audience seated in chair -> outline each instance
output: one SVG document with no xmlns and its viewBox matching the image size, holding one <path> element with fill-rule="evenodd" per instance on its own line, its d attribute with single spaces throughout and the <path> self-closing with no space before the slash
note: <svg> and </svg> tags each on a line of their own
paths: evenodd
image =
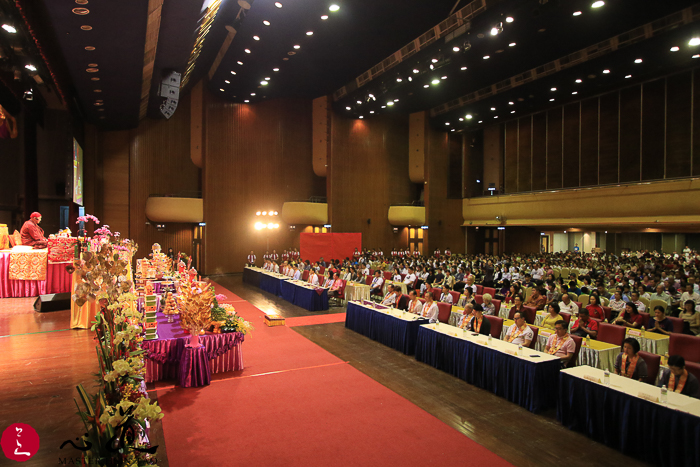
<svg viewBox="0 0 700 467">
<path fill-rule="evenodd" d="M 646 382 L 648 374 L 646 361 L 638 354 L 641 349 L 638 339 L 630 338 L 624 339 L 622 352 L 617 355 L 614 367 L 616 374 L 639 381 Z"/>
</svg>

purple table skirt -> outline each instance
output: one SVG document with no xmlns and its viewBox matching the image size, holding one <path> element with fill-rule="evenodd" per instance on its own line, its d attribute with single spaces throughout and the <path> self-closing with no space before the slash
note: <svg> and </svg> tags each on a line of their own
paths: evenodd
<svg viewBox="0 0 700 467">
<path fill-rule="evenodd" d="M 168 323 L 165 315 L 157 313 L 159 339 L 143 341 L 142 347 L 146 352 L 146 373 L 145 378 L 146 382 L 152 382 L 170 379 L 181 381 L 188 376 L 180 375 L 180 369 L 183 364 L 183 354 L 186 354 L 186 346 L 190 341 L 190 336 L 180 327 L 179 316 L 175 316 L 175 323 Z M 238 371 L 243 369 L 242 344 L 245 336 L 241 333 L 232 333 L 212 334 L 208 333 L 198 338 L 203 351 L 196 354 L 198 362 L 205 355 L 210 368 L 207 374 L 231 371 Z M 197 376 L 192 371 L 199 371 L 190 365 L 190 380 L 197 380 Z M 191 359 L 193 355 L 186 355 Z"/>
<path fill-rule="evenodd" d="M 178 382 L 181 387 L 197 387 L 209 385 L 211 380 L 211 370 L 209 362 L 209 357 L 205 347 L 203 345 L 196 347 L 185 346 L 183 353 L 182 352 L 179 368 Z"/>
</svg>

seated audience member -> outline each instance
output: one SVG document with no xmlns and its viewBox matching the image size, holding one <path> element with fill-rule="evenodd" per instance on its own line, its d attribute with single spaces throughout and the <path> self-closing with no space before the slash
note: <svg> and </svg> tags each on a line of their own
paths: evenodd
<svg viewBox="0 0 700 467">
<path fill-rule="evenodd" d="M 598 301 L 598 296 L 592 294 L 589 299 L 589 305 L 585 308 L 589 311 L 589 315 L 593 318 L 600 319 L 601 321 L 606 319 L 604 311 L 600 305 Z"/>
<path fill-rule="evenodd" d="M 520 287 L 516 284 L 512 284 L 514 285 L 511 285 L 504 299 L 506 303 L 513 303 L 515 296 L 519 295 L 520 293 Z"/>
<path fill-rule="evenodd" d="M 551 304 L 555 303 L 558 304 L 561 300 L 562 294 L 558 291 L 554 282 L 549 282 L 546 287 L 546 303 Z"/>
<path fill-rule="evenodd" d="M 625 304 L 625 308 L 611 324 L 615 324 L 637 329 L 643 327 L 643 316 L 640 314 L 638 312 L 635 304 L 631 302 Z"/>
<path fill-rule="evenodd" d="M 451 294 L 450 293 L 450 288 L 448 285 L 444 285 L 443 287 L 441 296 L 439 301 L 443 303 L 447 303 L 451 305 L 453 304 L 453 298 Z"/>
<path fill-rule="evenodd" d="M 611 309 L 611 318 L 613 319 L 618 316 L 624 311 L 626 302 L 622 298 L 622 291 L 616 290 L 613 296 L 610 300 L 608 305 Z M 636 304 L 635 309 L 636 311 Z"/>
<path fill-rule="evenodd" d="M 647 366 L 645 360 L 637 354 L 641 350 L 639 342 L 635 339 L 630 337 L 623 340 L 623 349 L 621 353 L 617 355 L 614 367 L 616 374 L 639 381 L 645 382 L 647 378 Z"/>
<path fill-rule="evenodd" d="M 535 287 L 529 299 L 525 300 L 525 305 L 533 307 L 537 310 L 543 310 L 546 303 L 546 298 L 537 287 Z"/>
<path fill-rule="evenodd" d="M 685 367 L 685 361 L 683 357 L 679 355 L 671 355 L 668 360 L 668 369 L 665 370 L 658 384 L 659 387 L 666 386 L 668 390 L 695 398 L 700 400 L 700 384 L 695 376 L 687 371 Z"/>
<path fill-rule="evenodd" d="M 308 283 L 317 286 L 319 285 L 319 278 L 317 273 L 315 269 L 312 269 L 310 273 L 308 279 Z"/>
<path fill-rule="evenodd" d="M 329 286 L 328 297 L 336 300 L 340 298 L 341 289 L 343 284 L 341 279 L 339 278 L 339 274 L 335 273 L 331 282 Z"/>
<path fill-rule="evenodd" d="M 559 304 L 560 312 L 566 312 L 572 315 L 572 317 L 577 315 L 579 311 L 577 304 L 571 300 L 568 294 L 562 294 L 562 300 Z"/>
<path fill-rule="evenodd" d="M 576 348 L 575 343 L 571 337 L 567 332 L 567 328 L 565 323 L 562 319 L 555 323 L 555 334 L 549 336 L 545 349 L 545 351 L 549 354 L 560 358 L 562 367 L 566 367 L 566 366 L 573 356 Z"/>
<path fill-rule="evenodd" d="M 668 309 L 672 304 L 672 298 L 665 290 L 663 284 L 656 285 L 656 292 L 650 295 L 650 300 L 660 300 L 665 301 Z"/>
<path fill-rule="evenodd" d="M 422 307 L 421 316 L 430 320 L 430 323 L 434 323 L 438 321 L 439 309 L 437 305 L 434 301 L 432 292 L 427 292 L 425 296 L 425 302 Z"/>
<path fill-rule="evenodd" d="M 486 315 L 495 315 L 495 305 L 492 301 L 492 296 L 487 293 L 482 295 L 483 303 L 482 302 L 483 313 Z"/>
<path fill-rule="evenodd" d="M 382 301 L 381 304 L 387 306 L 395 306 L 396 304 L 396 300 L 395 287 L 392 285 L 388 285 L 387 288 L 387 292 Z"/>
<path fill-rule="evenodd" d="M 666 317 L 664 308 L 660 305 L 659 305 L 654 308 L 654 316 L 650 316 L 647 329 L 649 331 L 669 335 L 673 334 L 673 324 L 671 320 Z"/>
<path fill-rule="evenodd" d="M 451 274 L 449 270 L 448 269 L 445 273 L 444 285 L 449 286 L 447 287 L 453 288 L 455 283 L 455 279 L 453 275 Z"/>
<path fill-rule="evenodd" d="M 522 296 L 518 295 L 514 297 L 513 305 L 510 311 L 514 310 L 517 312 L 524 312 L 524 305 L 522 301 Z"/>
<path fill-rule="evenodd" d="M 595 339 L 597 335 L 598 329 L 598 322 L 590 318 L 588 310 L 584 308 L 579 311 L 579 318 L 575 322 L 570 333 L 584 338 L 588 336 L 593 339 Z"/>
<path fill-rule="evenodd" d="M 634 303 L 637 307 L 638 312 L 645 312 L 646 308 L 646 306 L 639 299 L 639 295 L 637 291 L 634 291 L 630 293 L 630 301 Z"/>
<path fill-rule="evenodd" d="M 293 268 L 293 280 L 300 280 L 302 276 L 302 273 L 300 269 L 295 265 Z"/>
<path fill-rule="evenodd" d="M 466 329 L 483 335 L 489 335 L 491 326 L 489 320 L 483 316 L 483 310 L 481 305 L 475 303 L 474 308 L 473 315 L 469 322 Z"/>
<path fill-rule="evenodd" d="M 411 313 L 418 314 L 420 315 L 422 310 L 423 305 L 421 301 L 418 299 L 416 290 L 410 290 L 408 294 L 409 296 L 409 301 L 407 311 Z"/>
<path fill-rule="evenodd" d="M 548 313 L 545 317 L 540 327 L 551 329 L 555 329 L 556 322 L 563 319 L 559 313 L 560 309 L 558 303 L 551 303 L 547 309 Z"/>
<path fill-rule="evenodd" d="M 534 337 L 534 333 L 527 323 L 524 314 L 519 312 L 515 313 L 514 320 L 515 321 L 508 329 L 505 338 L 506 341 L 517 345 L 521 345 L 525 347 L 528 347 Z"/>
<path fill-rule="evenodd" d="M 464 308 L 462 315 L 459 320 L 458 325 L 459 328 L 464 329 L 466 328 L 469 322 L 473 315 L 474 305 L 473 303 L 467 303 Z"/>
<path fill-rule="evenodd" d="M 683 292 L 680 298 L 680 303 L 684 303 L 689 300 L 692 300 L 696 306 L 700 305 L 700 294 L 694 290 L 694 286 L 692 283 L 688 283 L 685 288 L 685 292 Z"/>
<path fill-rule="evenodd" d="M 467 303 L 475 303 L 474 297 L 472 292 L 470 288 L 465 288 L 463 294 L 461 295 L 457 305 L 461 307 L 465 307 Z"/>
<path fill-rule="evenodd" d="M 370 295 L 382 295 L 383 286 L 384 282 L 384 278 L 382 276 L 381 271 L 377 270 L 374 274 L 374 277 L 370 285 Z"/>
<path fill-rule="evenodd" d="M 413 268 L 408 268 L 408 272 L 404 278 L 403 283 L 407 285 L 407 288 L 411 289 L 413 286 L 416 280 L 416 276 L 413 270 Z"/>
<path fill-rule="evenodd" d="M 683 319 L 686 324 L 688 328 L 689 333 L 696 335 L 700 334 L 700 312 L 696 311 L 696 306 L 694 300 L 688 300 L 683 303 L 683 308 L 679 314 L 679 318 Z"/>
</svg>

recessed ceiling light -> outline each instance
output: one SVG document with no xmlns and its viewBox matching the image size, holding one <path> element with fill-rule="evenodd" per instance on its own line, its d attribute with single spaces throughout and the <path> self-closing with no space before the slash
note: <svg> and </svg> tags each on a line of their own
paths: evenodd
<svg viewBox="0 0 700 467">
<path fill-rule="evenodd" d="M 638 64 L 643 62 L 644 61 L 640 58 L 637 59 L 636 58 L 634 62 Z"/>
<path fill-rule="evenodd" d="M 387 107 L 386 105 L 382 105 L 381 108 L 383 109 Z"/>
<path fill-rule="evenodd" d="M 94 105 L 97 106 L 101 106 L 104 104 L 101 102 L 95 102 Z"/>
<path fill-rule="evenodd" d="M 464 118 L 460 117 L 459 120 L 460 121 L 464 121 Z"/>
<path fill-rule="evenodd" d="M 245 53 L 250 54 L 251 52 L 251 50 L 249 49 L 244 49 L 244 51 Z"/>
<path fill-rule="evenodd" d="M 395 80 L 400 83 L 401 81 L 402 83 L 402 78 L 399 77 Z"/>
<path fill-rule="evenodd" d="M 226 85 L 227 84 L 230 84 L 230 81 L 229 80 L 225 80 Z"/>
<path fill-rule="evenodd" d="M 274 6 L 275 5 L 278 8 L 282 8 L 283 5 L 279 2 L 275 2 Z"/>
<path fill-rule="evenodd" d="M 474 117 L 470 114 L 468 114 L 464 117 L 467 119 L 471 119 Z"/>
<path fill-rule="evenodd" d="M 347 106 L 346 105 L 346 110 L 351 110 L 351 107 Z"/>
<path fill-rule="evenodd" d="M 93 46 L 85 46 L 85 50 L 88 51 L 94 51 L 95 49 L 95 47 Z"/>
<path fill-rule="evenodd" d="M 90 63 L 89 62 L 88 67 L 98 67 L 98 64 L 96 63 Z"/>
<path fill-rule="evenodd" d="M 418 69 L 414 69 L 412 70 L 414 74 L 420 73 L 419 72 L 419 70 Z"/>
<path fill-rule="evenodd" d="M 452 50 L 455 52 L 458 52 L 462 49 L 458 46 L 454 46 Z"/>
<path fill-rule="evenodd" d="M 511 101 L 507 103 L 510 105 L 514 105 L 514 102 Z"/>
<path fill-rule="evenodd" d="M 94 92 L 96 93 L 100 93 L 103 91 L 100 89 L 95 89 Z"/>
<path fill-rule="evenodd" d="M 249 103 L 250 101 L 246 99 L 245 101 L 244 99 L 244 103 Z"/>
<path fill-rule="evenodd" d="M 329 6 L 329 10 L 333 12 L 337 11 L 341 8 L 336 4 L 333 4 Z"/>
<path fill-rule="evenodd" d="M 608 69 L 606 69 L 601 73 L 605 74 L 609 74 L 610 72 L 610 70 Z"/>
<path fill-rule="evenodd" d="M 579 92 L 576 91 L 572 92 L 572 95 L 577 95 L 578 93 Z"/>
<path fill-rule="evenodd" d="M 17 32 L 15 27 L 9 24 L 2 24 L 2 29 L 11 34 L 15 34 Z"/>
<path fill-rule="evenodd" d="M 592 8 L 599 8 L 605 5 L 605 2 L 601 0 L 597 0 L 599 1 L 595 1 L 592 5 L 591 4 Z"/>
<path fill-rule="evenodd" d="M 92 77 L 91 80 L 94 81 L 98 81 L 101 79 L 98 77 Z"/>
<path fill-rule="evenodd" d="M 307 31 L 306 34 L 307 36 L 311 36 L 313 35 L 313 31 Z"/>
<path fill-rule="evenodd" d="M 447 79 L 447 76 L 442 76 L 441 79 L 443 80 Z"/>
<path fill-rule="evenodd" d="M 440 80 L 436 79 L 433 79 L 431 82 L 431 84 L 435 85 L 439 84 Z"/>
<path fill-rule="evenodd" d="M 678 46 L 674 46 L 670 48 L 671 53 L 672 52 L 676 52 L 680 50 Z"/>
<path fill-rule="evenodd" d="M 582 83 L 582 79 L 577 79 L 576 78 L 575 83 L 579 84 Z"/>
<path fill-rule="evenodd" d="M 262 81 L 259 83 L 263 86 L 267 86 L 269 84 L 268 81 Z"/>
<path fill-rule="evenodd" d="M 497 109 L 495 107 L 491 107 L 490 109 L 491 111 L 495 111 Z"/>
<path fill-rule="evenodd" d="M 510 17 L 506 17 L 505 21 L 508 23 L 512 23 L 514 20 L 514 18 L 509 16 Z"/>
<path fill-rule="evenodd" d="M 237 64 L 242 65 L 243 65 L 243 62 L 241 61 L 237 61 Z"/>
<path fill-rule="evenodd" d="M 251 96 L 256 96 L 256 93 L 251 93 Z"/>
<path fill-rule="evenodd" d="M 35 66 L 30 64 L 26 65 L 25 64 L 25 68 L 31 71 L 35 71 L 37 70 Z"/>
<path fill-rule="evenodd" d="M 397 102 L 400 100 L 397 98 L 393 100 L 395 101 L 393 102 Z"/>
<path fill-rule="evenodd" d="M 468 67 L 464 66 L 462 67 L 461 68 L 462 72 L 463 71 L 467 70 L 467 68 Z"/>
<path fill-rule="evenodd" d="M 548 100 L 551 102 L 555 100 L 556 99 L 552 98 Z"/>
<path fill-rule="evenodd" d="M 583 13 L 580 11 L 575 11 L 573 14 L 573 16 L 579 16 Z"/>
<path fill-rule="evenodd" d="M 484 120 L 479 120 L 478 123 L 482 123 L 483 121 Z"/>
<path fill-rule="evenodd" d="M 263 20 L 263 24 L 267 26 L 271 25 L 269 24 L 271 23 L 267 20 Z"/>
<path fill-rule="evenodd" d="M 253 39 L 257 41 L 261 40 L 260 39 L 259 36 L 255 35 L 254 37 L 253 35 Z"/>
<path fill-rule="evenodd" d="M 389 106 L 393 106 L 394 104 L 394 102 L 390 101 L 385 105 Z"/>
<path fill-rule="evenodd" d="M 88 31 L 93 29 L 92 26 L 88 25 L 82 25 L 81 27 L 81 31 L 82 30 Z"/>
<path fill-rule="evenodd" d="M 494 119 L 497 119 L 498 117 L 499 116 L 494 116 Z"/>
<path fill-rule="evenodd" d="M 509 113 L 513 114 L 517 111 L 514 110 Z"/>
<path fill-rule="evenodd" d="M 427 84 L 422 87 L 427 88 L 430 86 Z"/>
<path fill-rule="evenodd" d="M 690 39 L 688 45 L 691 46 L 696 46 L 700 45 L 700 37 L 695 37 Z"/>
<path fill-rule="evenodd" d="M 450 125 L 450 123 L 449 122 L 445 122 L 445 125 Z"/>
<path fill-rule="evenodd" d="M 515 42 L 511 42 L 510 44 L 509 42 L 509 47 L 513 47 L 517 45 L 516 44 Z"/>
<path fill-rule="evenodd" d="M 371 114 L 374 114 L 376 112 L 372 110 L 373 111 L 368 112 Z"/>
<path fill-rule="evenodd" d="M 692 58 L 695 59 L 700 58 L 700 54 L 695 54 L 697 55 L 693 55 Z"/>
<path fill-rule="evenodd" d="M 431 60 L 432 63 L 437 63 L 438 61 L 438 59 L 434 58 L 432 59 Z"/>
<path fill-rule="evenodd" d="M 229 72 L 233 75 L 236 75 L 236 72 L 234 71 Z"/>
<path fill-rule="evenodd" d="M 90 73 L 94 73 L 99 71 L 99 69 L 98 68 L 94 68 L 90 67 L 92 68 L 87 68 L 86 71 Z"/>
<path fill-rule="evenodd" d="M 490 31 L 490 35 L 495 36 L 499 33 L 499 28 L 495 27 L 493 27 Z"/>
<path fill-rule="evenodd" d="M 279 68 L 273 68 L 274 73 L 275 72 L 278 72 L 279 70 Z"/>
<path fill-rule="evenodd" d="M 294 45 L 293 48 L 296 49 L 300 49 L 300 45 Z"/>
<path fill-rule="evenodd" d="M 85 8 L 76 8 L 72 9 L 72 12 L 77 15 L 85 15 L 89 14 L 89 9 Z"/>
<path fill-rule="evenodd" d="M 482 58 L 485 60 L 491 58 L 489 57 L 491 56 L 487 55 Z"/>
<path fill-rule="evenodd" d="M 550 87 L 550 91 L 557 91 L 557 88 L 556 87 L 552 87 L 551 89 Z"/>
<path fill-rule="evenodd" d="M 219 91 L 224 92 L 224 89 L 222 88 L 219 89 L 221 90 Z"/>
<path fill-rule="evenodd" d="M 359 119 L 363 119 L 364 118 L 361 114 L 359 117 Z"/>
<path fill-rule="evenodd" d="M 268 81 L 272 78 L 268 77 L 263 78 L 267 81 Z"/>
<path fill-rule="evenodd" d="M 322 15 L 321 18 L 322 20 L 326 20 L 328 19 L 328 15 Z"/>
<path fill-rule="evenodd" d="M 632 77 L 632 75 L 626 75 L 625 78 L 628 79 Z"/>
<path fill-rule="evenodd" d="M 358 104 L 362 104 L 362 101 L 359 100 L 355 102 Z"/>
</svg>

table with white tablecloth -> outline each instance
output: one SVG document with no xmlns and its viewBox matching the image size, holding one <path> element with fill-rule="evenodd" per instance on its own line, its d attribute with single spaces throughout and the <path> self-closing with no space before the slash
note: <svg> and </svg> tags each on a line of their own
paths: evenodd
<svg viewBox="0 0 700 467">
<path fill-rule="evenodd" d="M 366 284 L 357 282 L 347 282 L 345 288 L 345 300 L 349 302 L 354 301 L 370 300 L 370 286 Z"/>
</svg>

